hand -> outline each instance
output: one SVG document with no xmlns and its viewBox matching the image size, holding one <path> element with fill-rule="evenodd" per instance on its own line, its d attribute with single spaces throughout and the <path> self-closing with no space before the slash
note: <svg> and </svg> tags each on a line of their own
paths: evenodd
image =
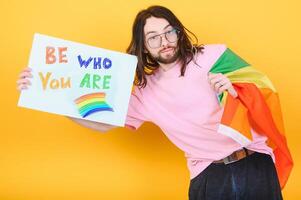
<svg viewBox="0 0 301 200">
<path fill-rule="evenodd" d="M 208 76 L 208 80 L 211 86 L 218 94 L 219 95 L 223 92 L 227 90 L 232 97 L 236 98 L 238 95 L 231 82 L 226 76 L 220 73 L 216 74 L 212 73 L 209 72 Z"/>
<path fill-rule="evenodd" d="M 30 83 L 29 78 L 32 78 L 33 77 L 31 73 L 32 69 L 30 68 L 25 68 L 24 71 L 23 69 L 19 75 L 19 78 L 16 83 L 17 83 L 17 89 L 21 91 L 21 90 L 26 89 L 27 89 L 30 84 L 31 86 L 31 81 Z"/>
</svg>

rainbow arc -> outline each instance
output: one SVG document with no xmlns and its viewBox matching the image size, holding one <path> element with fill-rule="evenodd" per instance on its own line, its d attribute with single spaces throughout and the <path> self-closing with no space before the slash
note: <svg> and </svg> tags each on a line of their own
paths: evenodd
<svg viewBox="0 0 301 200">
<path fill-rule="evenodd" d="M 84 118 L 94 113 L 104 111 L 112 111 L 113 113 L 113 108 L 106 103 L 105 98 L 106 94 L 103 92 L 99 92 L 97 93 L 92 93 L 81 96 L 74 100 L 75 103 L 79 111 L 80 115 Z"/>
</svg>

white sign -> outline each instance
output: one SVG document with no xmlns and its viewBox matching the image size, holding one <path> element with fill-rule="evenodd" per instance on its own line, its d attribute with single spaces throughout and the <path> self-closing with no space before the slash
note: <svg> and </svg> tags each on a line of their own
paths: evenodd
<svg viewBox="0 0 301 200">
<path fill-rule="evenodd" d="M 124 126 L 126 115 L 137 63 L 137 58 L 131 55 L 95 47 L 35 33 L 32 47 L 28 66 L 32 69 L 33 78 L 29 79 L 32 83 L 29 89 L 22 91 L 19 99 L 18 106 L 29 108 L 42 111 L 94 121 L 120 126 Z"/>
</svg>

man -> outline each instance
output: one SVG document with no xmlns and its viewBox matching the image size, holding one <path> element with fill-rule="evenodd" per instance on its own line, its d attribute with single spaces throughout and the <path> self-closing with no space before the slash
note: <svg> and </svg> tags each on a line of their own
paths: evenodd
<svg viewBox="0 0 301 200">
<path fill-rule="evenodd" d="M 273 92 L 271 83 L 259 72 L 253 69 L 244 61 L 224 45 L 207 45 L 197 46 L 192 44 L 187 32 L 193 35 L 190 31 L 186 29 L 173 13 L 169 9 L 159 6 L 152 6 L 144 10 L 140 11 L 136 17 L 133 27 L 133 38 L 126 52 L 138 56 L 135 85 L 130 100 L 126 123 L 126 127 L 132 129 L 138 129 L 145 120 L 157 124 L 171 141 L 185 153 L 191 176 L 189 191 L 189 200 L 207 199 L 211 200 L 232 199 L 282 199 L 281 190 L 287 179 L 292 165 L 292 161 L 283 136 L 279 136 L 282 132 L 281 127 L 275 125 L 265 100 L 266 91 Z M 115 126 L 76 119 L 72 119 L 81 125 L 104 132 L 109 130 Z M 27 78 L 31 76 L 30 69 L 26 69 L 20 74 L 20 78 L 17 82 L 19 90 L 26 88 L 30 82 Z M 274 162 L 278 163 L 278 158 L 281 158 L 276 172 Z M 273 147 L 266 145 L 273 142 Z M 258 121 L 258 111 L 261 117 Z M 273 126 L 272 130 L 265 128 Z M 282 173 L 277 176 L 277 171 Z"/>
</svg>

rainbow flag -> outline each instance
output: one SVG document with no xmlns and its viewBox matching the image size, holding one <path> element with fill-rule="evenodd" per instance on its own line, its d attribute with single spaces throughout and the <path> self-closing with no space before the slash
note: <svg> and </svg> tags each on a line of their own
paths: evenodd
<svg viewBox="0 0 301 200">
<path fill-rule="evenodd" d="M 275 156 L 275 165 L 281 187 L 284 188 L 293 166 L 293 160 L 287 145 L 284 129 L 282 116 L 278 94 L 272 83 L 267 76 L 257 70 L 228 48 L 226 48 L 211 68 L 210 72 L 215 73 L 222 73 L 232 82 L 234 89 L 238 92 L 238 97 L 234 98 L 226 93 L 219 95 L 219 100 L 224 109 L 219 128 L 219 132 L 228 136 L 245 146 L 252 141 L 251 128 L 260 134 L 264 134 L 268 138 L 267 145 L 272 148 Z"/>
<path fill-rule="evenodd" d="M 79 111 L 80 115 L 84 118 L 96 112 L 105 111 L 112 111 L 113 113 L 113 109 L 105 102 L 105 96 L 106 94 L 102 92 L 97 92 L 99 93 L 92 93 L 81 96 L 73 101 L 75 102 L 75 103 Z"/>
</svg>

